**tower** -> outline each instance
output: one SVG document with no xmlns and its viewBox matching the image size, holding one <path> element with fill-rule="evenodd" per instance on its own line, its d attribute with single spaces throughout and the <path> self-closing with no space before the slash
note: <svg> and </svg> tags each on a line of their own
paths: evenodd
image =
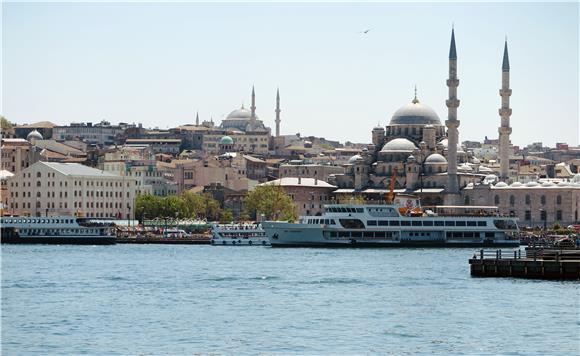
<svg viewBox="0 0 580 356">
<path fill-rule="evenodd" d="M 200 113 L 196 112 L 196 126 L 199 126 L 199 114 Z"/>
<path fill-rule="evenodd" d="M 500 180 L 507 181 L 509 177 L 509 137 L 512 131 L 510 124 L 510 118 L 512 110 L 509 106 L 509 101 L 512 91 L 509 87 L 509 74 L 510 70 L 507 43 L 507 39 L 505 40 L 502 67 L 502 87 L 499 91 L 501 98 L 501 107 L 499 110 L 499 114 L 501 118 L 501 124 L 498 130 L 499 134 L 499 146 L 500 168 Z"/>
<path fill-rule="evenodd" d="M 279 89 L 277 89 L 276 102 L 276 110 L 275 108 L 276 117 L 275 121 L 276 127 L 275 131 L 276 137 L 279 137 L 280 135 L 280 111 L 281 113 L 280 106 L 280 100 Z"/>
<path fill-rule="evenodd" d="M 251 104 L 251 108 L 250 106 L 251 112 L 251 118 L 254 119 L 256 118 L 256 114 L 255 112 L 256 108 L 255 103 L 255 95 L 254 86 L 252 86 Z"/>
<path fill-rule="evenodd" d="M 458 133 L 458 129 L 460 122 L 457 118 L 457 109 L 461 102 L 457 98 L 457 88 L 459 84 L 457 77 L 457 58 L 454 33 L 454 29 L 452 29 L 451 41 L 449 55 L 449 78 L 447 81 L 449 99 L 445 101 L 448 108 L 448 119 L 444 122 L 447 128 L 448 142 L 448 179 L 446 189 L 446 193 L 450 195 L 446 198 L 451 203 L 456 203 L 459 192 L 459 187 L 457 173 L 457 155 Z"/>
</svg>

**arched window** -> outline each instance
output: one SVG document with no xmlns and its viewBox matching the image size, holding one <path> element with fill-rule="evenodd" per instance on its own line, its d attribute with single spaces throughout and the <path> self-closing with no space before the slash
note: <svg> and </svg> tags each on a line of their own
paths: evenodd
<svg viewBox="0 0 580 356">
<path fill-rule="evenodd" d="M 562 201 L 561 197 L 559 194 L 556 199 L 556 203 L 559 205 L 561 205 Z"/>
<path fill-rule="evenodd" d="M 499 205 L 500 203 L 500 199 L 499 195 L 495 195 L 494 199 L 494 203 L 495 205 Z"/>
<path fill-rule="evenodd" d="M 464 201 L 465 205 L 469 205 L 470 203 L 470 197 L 467 195 L 466 194 Z"/>
<path fill-rule="evenodd" d="M 529 194 L 528 193 L 525 197 L 525 204 L 530 205 L 531 203 L 531 199 Z"/>
<path fill-rule="evenodd" d="M 546 204 L 546 197 L 547 196 L 543 195 L 541 197 L 541 204 L 544 205 Z"/>
<path fill-rule="evenodd" d="M 510 205 L 513 206 L 515 205 L 515 197 L 512 195 L 510 195 Z"/>
</svg>

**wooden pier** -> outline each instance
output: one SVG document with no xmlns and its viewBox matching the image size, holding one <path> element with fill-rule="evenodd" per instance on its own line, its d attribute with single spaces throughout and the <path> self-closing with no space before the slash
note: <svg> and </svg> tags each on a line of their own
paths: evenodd
<svg viewBox="0 0 580 356">
<path fill-rule="evenodd" d="M 165 237 L 161 235 L 148 234 L 140 236 L 135 235 L 123 236 L 118 236 L 115 243 L 132 244 L 183 244 L 192 245 L 211 244 L 211 235 L 202 234 L 194 235 L 190 237 L 182 237 L 178 238 L 170 237 Z"/>
<path fill-rule="evenodd" d="M 541 279 L 562 280 L 580 280 L 580 249 L 528 249 L 522 254 L 521 250 L 506 251 L 504 250 L 480 250 L 469 260 L 471 275 L 477 277 L 507 277 Z"/>
</svg>

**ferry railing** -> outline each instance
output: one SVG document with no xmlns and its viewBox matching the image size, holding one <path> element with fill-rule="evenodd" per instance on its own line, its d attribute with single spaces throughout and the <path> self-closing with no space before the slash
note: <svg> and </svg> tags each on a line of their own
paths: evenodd
<svg viewBox="0 0 580 356">
<path fill-rule="evenodd" d="M 521 249 L 507 250 L 503 250 L 499 249 L 493 250 L 487 250 L 481 249 L 475 252 L 472 258 L 478 260 L 490 259 L 494 259 L 498 260 L 503 259 L 522 259 Z M 524 254 L 524 258 L 526 257 Z"/>
<path fill-rule="evenodd" d="M 510 260 L 525 259 L 554 261 L 558 262 L 562 260 L 580 260 L 580 249 L 574 249 L 567 250 L 563 249 L 541 249 L 533 248 L 528 250 L 527 248 L 523 256 L 520 249 L 511 251 L 507 251 L 499 249 L 495 250 L 486 250 L 482 249 L 475 252 L 472 259 L 477 260 L 491 259 L 500 260 Z"/>
</svg>

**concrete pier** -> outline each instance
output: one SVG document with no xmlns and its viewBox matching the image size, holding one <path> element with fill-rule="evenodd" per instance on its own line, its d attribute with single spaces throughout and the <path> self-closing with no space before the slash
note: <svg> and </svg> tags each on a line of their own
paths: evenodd
<svg viewBox="0 0 580 356">
<path fill-rule="evenodd" d="M 530 254 L 530 250 L 522 255 L 521 250 L 506 251 L 498 250 L 480 250 L 469 260 L 471 275 L 475 277 L 507 277 L 540 279 L 563 280 L 580 280 L 580 250 L 576 249 L 562 250 L 550 249 L 552 250 L 538 250 Z"/>
</svg>

